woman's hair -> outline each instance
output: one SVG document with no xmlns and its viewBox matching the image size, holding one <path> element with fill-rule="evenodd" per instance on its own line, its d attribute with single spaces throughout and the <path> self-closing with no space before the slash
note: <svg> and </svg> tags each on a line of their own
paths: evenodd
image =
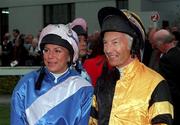
<svg viewBox="0 0 180 125">
<path fill-rule="evenodd" d="M 43 65 L 39 70 L 38 69 L 39 74 L 38 78 L 35 84 L 35 88 L 36 90 L 40 90 L 41 89 L 41 85 L 45 75 L 45 70 Z"/>
<path fill-rule="evenodd" d="M 92 58 L 98 55 L 104 55 L 104 50 L 103 52 L 104 49 L 103 44 L 102 37 L 101 37 L 99 32 L 96 32 L 90 36 L 89 37 L 88 42 L 90 51 L 91 50 L 92 51 L 89 57 L 90 58 Z"/>
<path fill-rule="evenodd" d="M 116 83 L 119 78 L 120 78 L 120 74 L 118 69 L 114 67 L 115 68 L 109 68 L 109 67 L 106 61 L 103 66 L 102 74 L 101 75 L 97 80 L 95 88 L 95 95 L 97 100 L 98 106 L 98 112 L 94 111 L 99 114 L 94 114 L 96 116 L 98 116 L 98 124 L 104 124 L 109 122 L 109 119 L 112 106 L 112 102 L 114 94 Z M 93 111 L 92 110 L 91 115 L 93 115 L 93 113 Z"/>
</svg>

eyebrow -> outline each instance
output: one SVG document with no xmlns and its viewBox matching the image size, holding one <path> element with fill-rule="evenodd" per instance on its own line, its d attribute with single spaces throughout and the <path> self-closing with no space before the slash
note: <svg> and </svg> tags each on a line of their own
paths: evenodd
<svg viewBox="0 0 180 125">
<path fill-rule="evenodd" d="M 60 49 L 58 48 L 62 49 L 64 47 L 59 46 L 52 49 Z M 44 48 L 50 49 L 49 48 L 45 46 Z"/>
<path fill-rule="evenodd" d="M 119 37 L 116 37 L 110 40 L 112 41 L 119 40 L 117 39 L 121 38 L 121 36 L 117 36 Z M 104 38 L 103 41 L 106 41 Z"/>
</svg>

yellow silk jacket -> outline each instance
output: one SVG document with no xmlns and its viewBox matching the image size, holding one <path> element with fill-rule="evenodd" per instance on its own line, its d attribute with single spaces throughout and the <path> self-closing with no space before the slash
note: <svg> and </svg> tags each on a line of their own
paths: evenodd
<svg viewBox="0 0 180 125">
<path fill-rule="evenodd" d="M 125 67 L 121 69 L 120 70 L 121 77 L 120 78 L 116 83 L 113 99 L 112 104 L 109 121 L 110 122 L 106 124 L 113 125 L 168 125 L 172 124 L 173 114 L 173 107 L 171 103 L 170 94 L 166 81 L 164 80 L 162 76 L 157 73 L 144 65 L 144 64 L 140 63 L 138 59 L 135 59 L 135 60 Z M 92 117 L 90 119 L 89 125 L 96 125 L 98 120 Z M 98 105 L 96 101 L 96 96 L 94 96 L 93 105 L 93 106 L 97 111 L 98 113 Z"/>
</svg>

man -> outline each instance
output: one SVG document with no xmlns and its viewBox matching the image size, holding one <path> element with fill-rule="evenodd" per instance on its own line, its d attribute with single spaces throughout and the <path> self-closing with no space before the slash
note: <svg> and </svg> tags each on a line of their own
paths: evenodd
<svg viewBox="0 0 180 125">
<path fill-rule="evenodd" d="M 10 37 L 11 37 L 10 33 L 5 33 L 4 38 L 2 44 L 2 57 L 1 58 L 2 62 L 2 66 L 10 66 L 10 64 L 12 57 L 13 53 L 12 55 L 13 45 L 11 40 L 10 42 Z"/>
<path fill-rule="evenodd" d="M 159 70 L 159 61 L 161 53 L 155 46 L 155 41 L 153 39 L 153 34 L 159 29 L 155 28 L 153 28 L 149 31 L 148 38 L 148 42 L 150 43 L 151 49 L 151 54 L 150 55 L 146 55 L 146 53 L 148 49 L 146 46 L 147 44 L 146 45 L 147 41 L 145 44 L 144 50 L 144 54 L 143 55 L 149 58 L 149 63 L 148 61 L 147 66 L 154 70 L 158 72 Z"/>
<path fill-rule="evenodd" d="M 90 124 L 107 125 L 161 125 L 163 124 L 170 125 L 172 124 L 173 114 L 173 107 L 170 100 L 170 94 L 168 86 L 166 82 L 161 75 L 147 67 L 142 63 L 138 60 L 137 56 L 142 48 L 145 38 L 145 32 L 142 24 L 138 16 L 131 12 L 127 11 L 122 11 L 116 8 L 112 7 L 103 7 L 98 13 L 98 17 L 101 29 L 101 34 L 103 38 L 104 46 L 104 51 L 109 63 L 113 67 L 110 71 L 105 69 L 97 82 L 91 115 L 92 119 L 90 120 Z M 119 79 L 117 71 L 119 72 L 120 77 Z"/>
<path fill-rule="evenodd" d="M 172 94 L 172 98 L 174 109 L 174 125 L 179 125 L 180 123 L 180 110 L 179 106 L 180 104 L 178 100 L 179 100 L 180 96 L 180 84 L 179 86 L 180 81 L 179 77 L 180 65 L 180 48 L 176 46 L 176 41 L 173 35 L 168 31 L 163 29 L 156 32 L 153 37 L 156 44 L 156 48 L 158 48 L 160 52 L 161 50 L 162 55 L 160 59 L 159 66 L 159 71 L 162 75 L 167 81 L 169 85 L 171 94 Z"/>
<path fill-rule="evenodd" d="M 17 29 L 13 29 L 13 34 L 12 32 L 14 39 L 13 37 L 13 42 L 12 40 L 13 44 L 17 44 L 20 36 L 20 31 Z"/>
<path fill-rule="evenodd" d="M 79 55 L 78 42 L 77 34 L 67 25 L 62 24 L 54 25 L 50 24 L 42 30 L 39 41 L 39 47 L 43 57 L 44 65 L 40 70 L 29 73 L 24 76 L 18 83 L 13 92 L 11 104 L 11 125 L 60 125 L 87 125 L 89 120 L 91 106 L 91 102 L 93 93 L 93 88 L 91 84 L 80 76 L 76 71 L 69 67 L 77 60 Z"/>
</svg>

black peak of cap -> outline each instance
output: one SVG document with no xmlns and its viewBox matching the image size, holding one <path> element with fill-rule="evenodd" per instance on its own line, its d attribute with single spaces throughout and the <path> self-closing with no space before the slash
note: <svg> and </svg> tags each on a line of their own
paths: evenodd
<svg viewBox="0 0 180 125">
<path fill-rule="evenodd" d="M 115 15 L 119 16 L 124 19 L 128 21 L 127 17 L 125 16 L 123 12 L 121 12 L 118 8 L 112 7 L 105 7 L 101 8 L 98 12 L 98 18 L 100 26 L 101 28 L 102 26 L 102 24 L 105 18 L 111 15 Z"/>
</svg>

